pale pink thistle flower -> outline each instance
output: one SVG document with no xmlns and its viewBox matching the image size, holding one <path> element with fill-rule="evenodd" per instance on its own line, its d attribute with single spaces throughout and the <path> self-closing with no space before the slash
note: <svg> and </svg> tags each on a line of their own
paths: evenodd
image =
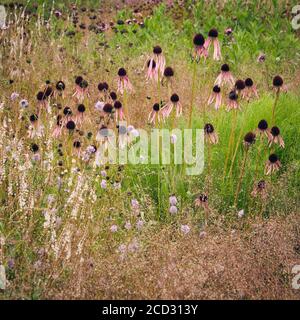
<svg viewBox="0 0 300 320">
<path fill-rule="evenodd" d="M 178 210 L 176 206 L 175 205 L 171 205 L 169 209 L 169 213 L 173 215 L 177 214 Z"/>
<path fill-rule="evenodd" d="M 110 231 L 113 233 L 115 233 L 119 230 L 118 229 L 117 225 L 113 225 L 110 227 Z"/>
<path fill-rule="evenodd" d="M 181 229 L 180 227 L 182 233 L 187 234 L 190 232 L 190 227 L 187 225 L 181 225 Z"/>
</svg>

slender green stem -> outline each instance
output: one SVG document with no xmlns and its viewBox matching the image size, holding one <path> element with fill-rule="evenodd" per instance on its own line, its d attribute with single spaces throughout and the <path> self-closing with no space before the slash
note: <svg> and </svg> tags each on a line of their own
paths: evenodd
<svg viewBox="0 0 300 320">
<path fill-rule="evenodd" d="M 242 163 L 241 172 L 239 178 L 235 195 L 234 203 L 234 207 L 236 207 L 239 193 L 240 191 L 241 184 L 244 176 L 246 164 L 248 153 L 248 147 L 245 151 L 244 158 Z"/>
<path fill-rule="evenodd" d="M 275 115 L 276 107 L 278 102 L 280 91 L 279 87 L 276 92 L 276 94 L 273 107 L 272 112 L 272 121 L 271 123 L 273 127 L 275 124 Z"/>
<path fill-rule="evenodd" d="M 198 63 L 194 62 L 193 67 L 193 74 L 192 83 L 191 100 L 189 112 L 189 128 L 191 128 L 192 122 L 193 107 L 194 101 L 195 90 L 196 80 L 196 76 L 197 64 Z"/>
</svg>

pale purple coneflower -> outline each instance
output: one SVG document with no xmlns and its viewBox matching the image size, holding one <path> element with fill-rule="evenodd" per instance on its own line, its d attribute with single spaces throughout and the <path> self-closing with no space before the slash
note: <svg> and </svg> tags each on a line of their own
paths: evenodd
<svg viewBox="0 0 300 320">
<path fill-rule="evenodd" d="M 158 69 L 156 65 L 156 63 L 154 59 L 150 59 L 149 61 L 148 59 L 146 66 L 147 64 L 146 79 L 147 81 L 152 80 L 154 80 L 156 83 L 158 80 Z"/>
<path fill-rule="evenodd" d="M 222 102 L 221 88 L 217 85 L 216 84 L 213 88 L 212 92 L 208 100 L 208 105 L 214 104 L 212 103 L 215 102 L 215 108 L 217 111 L 220 107 Z"/>
<path fill-rule="evenodd" d="M 83 104 L 79 104 L 77 108 L 77 113 L 74 119 L 74 120 L 77 126 L 78 125 L 79 125 L 83 123 L 84 119 L 84 113 L 86 109 L 84 105 Z"/>
<path fill-rule="evenodd" d="M 95 109 L 99 111 L 103 111 L 103 108 L 105 104 L 105 102 L 101 101 L 97 101 L 95 104 Z"/>
<path fill-rule="evenodd" d="M 218 137 L 217 133 L 216 133 L 213 125 L 209 123 L 206 123 L 204 127 L 204 131 L 205 141 L 211 144 L 217 144 L 219 140 Z"/>
<path fill-rule="evenodd" d="M 247 78 L 244 82 L 245 82 L 245 88 L 242 92 L 242 98 L 244 98 L 248 101 L 253 97 L 254 97 L 258 98 L 258 94 L 256 86 L 254 84 L 252 79 L 251 78 Z"/>
<path fill-rule="evenodd" d="M 170 101 L 163 107 L 162 106 L 161 112 L 164 119 L 170 116 L 171 112 L 172 112 L 173 108 L 176 108 L 176 117 L 180 117 L 178 116 L 182 115 L 182 105 L 180 102 L 179 96 L 175 93 L 170 97 Z"/>
<path fill-rule="evenodd" d="M 133 87 L 127 75 L 127 73 L 125 69 L 124 68 L 120 68 L 118 71 L 117 89 L 122 95 L 125 91 L 127 92 L 131 92 L 133 91 Z"/>
<path fill-rule="evenodd" d="M 115 122 L 121 121 L 125 120 L 124 111 L 122 103 L 120 101 L 116 100 L 114 103 L 115 115 Z"/>
<path fill-rule="evenodd" d="M 205 42 L 204 47 L 205 47 L 207 51 L 208 50 L 212 42 L 213 44 L 214 49 L 213 58 L 215 60 L 220 60 L 222 57 L 221 53 L 220 44 L 218 38 L 218 31 L 214 28 L 210 30 L 208 34 L 208 37 Z"/>
<path fill-rule="evenodd" d="M 208 54 L 207 50 L 205 46 L 205 40 L 202 34 L 198 33 L 200 34 L 196 34 L 193 39 L 194 47 L 194 57 L 199 60 L 202 56 L 205 60 L 207 58 Z"/>
<path fill-rule="evenodd" d="M 279 170 L 281 166 L 281 162 L 279 160 L 278 156 L 275 154 L 271 154 L 269 157 L 267 162 L 265 166 L 265 174 L 268 175 L 273 173 Z"/>
<path fill-rule="evenodd" d="M 52 135 L 54 138 L 58 138 L 61 135 L 63 126 L 62 120 L 62 116 L 60 115 L 58 115 L 56 121 L 56 125 L 52 134 Z"/>
<path fill-rule="evenodd" d="M 234 110 L 240 110 L 240 107 L 238 101 L 238 95 L 235 91 L 231 91 L 228 96 L 227 108 L 226 109 L 227 111 Z"/>
<path fill-rule="evenodd" d="M 153 49 L 153 58 L 156 62 L 156 68 L 159 74 L 160 72 L 161 76 L 163 76 L 165 68 L 166 62 L 165 58 L 163 54 L 162 49 L 160 46 L 155 46 Z"/>
<path fill-rule="evenodd" d="M 284 141 L 280 133 L 280 129 L 276 126 L 273 126 L 268 133 L 268 142 L 269 148 L 274 142 L 274 144 L 278 144 L 281 148 L 284 148 L 285 146 Z"/>
<path fill-rule="evenodd" d="M 73 97 L 77 98 L 77 100 L 81 102 L 84 100 L 85 96 L 89 97 L 88 84 L 89 83 L 80 76 L 77 76 L 75 80 L 76 87 L 75 88 L 75 92 L 73 93 Z"/>
<path fill-rule="evenodd" d="M 235 82 L 231 72 L 228 64 L 223 64 L 221 67 L 221 71 L 219 75 L 218 76 L 215 81 L 215 85 L 221 86 L 223 84 L 228 84 L 229 86 L 233 86 Z"/>
<path fill-rule="evenodd" d="M 153 123 L 154 125 L 158 122 L 159 123 L 161 119 L 160 116 L 160 105 L 159 103 L 155 103 L 152 108 L 152 111 L 149 113 L 148 120 L 149 123 Z"/>
</svg>

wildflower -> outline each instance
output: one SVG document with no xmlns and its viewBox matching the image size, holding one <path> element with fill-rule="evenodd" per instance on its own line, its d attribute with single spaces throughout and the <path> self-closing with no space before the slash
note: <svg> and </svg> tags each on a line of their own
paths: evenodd
<svg viewBox="0 0 300 320">
<path fill-rule="evenodd" d="M 58 81 L 56 84 L 56 90 L 60 93 L 58 94 L 62 94 L 62 93 L 65 89 L 65 83 L 62 81 Z"/>
<path fill-rule="evenodd" d="M 149 114 L 148 118 L 148 122 L 155 124 L 157 123 L 155 122 L 160 122 L 160 105 L 159 103 L 155 103 L 152 108 L 152 110 Z"/>
<path fill-rule="evenodd" d="M 244 209 L 243 209 L 239 211 L 238 212 L 238 218 L 242 218 L 244 215 Z"/>
<path fill-rule="evenodd" d="M 216 77 L 215 85 L 221 86 L 223 84 L 228 84 L 229 86 L 233 86 L 234 84 L 234 79 L 230 71 L 229 65 L 227 64 L 223 64 L 221 67 L 221 71 L 217 78 Z"/>
<path fill-rule="evenodd" d="M 128 249 L 130 252 L 134 252 L 138 250 L 139 248 L 139 244 L 137 240 L 138 239 L 133 239 L 131 243 L 129 243 L 128 248 Z"/>
<path fill-rule="evenodd" d="M 158 79 L 158 68 L 156 67 L 156 63 L 154 59 L 151 59 L 147 61 L 147 65 L 146 80 L 155 80 L 157 83 Z"/>
<path fill-rule="evenodd" d="M 139 219 L 136 223 L 136 227 L 139 231 L 140 230 L 143 228 L 144 224 L 143 220 Z"/>
<path fill-rule="evenodd" d="M 287 90 L 286 84 L 285 86 L 283 80 L 281 76 L 278 75 L 273 78 L 273 86 L 276 91 L 282 91 L 286 92 Z"/>
<path fill-rule="evenodd" d="M 230 36 L 233 32 L 232 28 L 226 28 L 224 32 L 225 35 Z"/>
<path fill-rule="evenodd" d="M 209 123 L 206 123 L 204 127 L 204 133 L 206 142 L 210 143 L 211 144 L 217 144 L 218 142 L 218 137 L 217 133 L 216 133 L 213 125 Z"/>
<path fill-rule="evenodd" d="M 239 79 L 235 82 L 235 88 L 239 94 L 245 89 L 245 82 L 243 80 Z"/>
<path fill-rule="evenodd" d="M 52 136 L 56 138 L 60 136 L 61 134 L 63 125 L 62 121 L 62 117 L 63 116 L 59 115 L 57 117 L 55 129 L 54 130 Z"/>
<path fill-rule="evenodd" d="M 22 99 L 19 103 L 20 107 L 24 109 L 28 107 L 29 104 L 27 100 L 26 99 Z"/>
<path fill-rule="evenodd" d="M 126 252 L 127 248 L 125 244 L 121 244 L 118 248 L 118 250 L 123 256 Z"/>
<path fill-rule="evenodd" d="M 266 58 L 266 55 L 264 53 L 260 53 L 257 59 L 258 62 L 261 63 L 265 62 Z"/>
<path fill-rule="evenodd" d="M 176 206 L 175 205 L 171 205 L 169 209 L 170 214 L 175 215 L 173 214 L 177 214 L 178 210 Z"/>
<path fill-rule="evenodd" d="M 210 44 L 213 43 L 214 48 L 213 59 L 216 60 L 220 60 L 222 57 L 221 53 L 220 44 L 218 38 L 218 31 L 214 28 L 210 30 L 208 34 L 208 37 L 205 42 L 204 47 L 208 50 L 209 50 Z"/>
<path fill-rule="evenodd" d="M 259 134 L 263 134 L 267 136 L 268 138 L 268 125 L 267 121 L 263 119 L 264 120 L 259 121 L 257 129 L 257 131 Z"/>
<path fill-rule="evenodd" d="M 75 122 L 71 120 L 67 122 L 66 127 L 70 132 L 74 131 L 74 130 L 76 126 Z"/>
<path fill-rule="evenodd" d="M 169 198 L 169 202 L 171 206 L 176 206 L 177 204 L 177 199 L 175 195 L 171 195 Z"/>
<path fill-rule="evenodd" d="M 44 132 L 44 126 L 40 125 L 38 119 L 38 115 L 36 114 L 31 114 L 29 117 L 30 122 L 31 124 L 29 127 L 29 132 L 28 134 L 30 138 L 41 137 L 43 136 Z"/>
<path fill-rule="evenodd" d="M 116 100 L 114 103 L 115 113 L 115 120 L 116 122 L 121 121 L 123 121 L 125 119 L 124 114 L 122 103 L 120 101 Z"/>
<path fill-rule="evenodd" d="M 180 227 L 182 233 L 187 234 L 190 232 L 190 227 L 187 225 L 181 225 L 181 229 Z"/>
<path fill-rule="evenodd" d="M 104 170 L 103 169 L 100 173 L 102 177 L 106 177 L 107 176 L 107 172 Z"/>
<path fill-rule="evenodd" d="M 101 184 L 100 184 L 102 189 L 106 189 L 107 187 L 107 180 L 103 179 L 102 178 Z"/>
<path fill-rule="evenodd" d="M 107 94 L 109 87 L 107 83 L 106 82 L 102 82 L 98 84 L 98 90 L 99 90 L 101 95 L 104 100 L 106 100 L 107 96 Z"/>
<path fill-rule="evenodd" d="M 74 120 L 76 124 L 82 124 L 82 123 L 84 119 L 84 114 L 85 110 L 86 110 L 84 105 L 83 104 L 79 104 L 77 108 L 77 114 Z"/>
<path fill-rule="evenodd" d="M 110 231 L 113 233 L 117 232 L 118 230 L 118 229 L 117 225 L 113 225 L 110 227 Z"/>
<path fill-rule="evenodd" d="M 85 95 L 89 96 L 88 89 L 88 82 L 85 80 L 80 76 L 78 76 L 77 78 L 76 76 L 75 83 L 76 85 L 74 95 L 73 93 L 73 97 L 76 97 L 79 101 L 83 101 L 85 97 Z"/>
<path fill-rule="evenodd" d="M 279 170 L 281 166 L 281 162 L 279 160 L 277 155 L 275 154 L 271 154 L 269 157 L 265 167 L 265 174 L 268 175 L 273 173 Z"/>
<path fill-rule="evenodd" d="M 19 97 L 19 93 L 15 92 L 14 91 L 11 95 L 11 97 L 10 97 L 12 101 L 14 101 Z"/>
<path fill-rule="evenodd" d="M 237 100 L 238 100 L 238 96 L 236 92 L 235 91 L 231 91 L 229 94 L 228 98 L 227 111 L 229 111 L 233 109 L 236 110 L 234 109 L 239 109 L 240 111 L 240 107 Z"/>
<path fill-rule="evenodd" d="M 170 67 L 166 67 L 163 74 L 162 84 L 165 85 L 165 84 L 173 86 L 172 85 L 172 79 L 174 75 L 174 70 Z"/>
<path fill-rule="evenodd" d="M 199 233 L 199 237 L 202 238 L 206 237 L 207 233 L 208 232 L 202 231 Z"/>
<path fill-rule="evenodd" d="M 251 196 L 254 197 L 258 197 L 258 196 L 262 198 L 262 199 L 266 199 L 267 197 L 267 185 L 265 180 L 260 180 L 254 187 L 252 193 L 251 191 Z"/>
<path fill-rule="evenodd" d="M 109 103 L 106 103 L 103 108 L 103 112 L 107 115 L 110 115 L 111 114 L 113 110 L 113 106 Z"/>
<path fill-rule="evenodd" d="M 36 96 L 38 103 L 38 107 L 41 108 L 47 108 L 48 106 L 44 92 L 40 91 L 41 92 L 38 92 Z"/>
<path fill-rule="evenodd" d="M 103 111 L 103 106 L 104 108 L 105 103 L 100 101 L 97 101 L 95 105 L 95 109 L 99 111 Z"/>
<path fill-rule="evenodd" d="M 195 49 L 194 50 L 194 54 L 195 58 L 199 59 L 202 57 L 206 58 L 208 55 L 208 53 L 204 45 L 205 44 L 205 40 L 202 34 L 199 33 L 194 36 L 193 41 Z"/>
<path fill-rule="evenodd" d="M 39 146 L 37 144 L 33 143 L 34 144 L 31 144 L 30 148 L 33 153 L 37 153 L 39 150 Z"/>
<path fill-rule="evenodd" d="M 253 83 L 253 80 L 251 78 L 247 78 L 245 81 L 245 90 L 243 90 L 242 94 L 242 98 L 246 98 L 248 102 L 252 96 L 258 98 L 258 93 L 256 87 Z"/>
<path fill-rule="evenodd" d="M 195 207 L 201 207 L 205 209 L 208 209 L 208 196 L 205 194 L 197 194 L 194 203 Z"/>
<path fill-rule="evenodd" d="M 247 148 L 251 146 L 251 145 L 255 143 L 256 137 L 254 133 L 253 132 L 249 132 L 245 135 L 244 139 L 244 143 L 243 141 L 245 147 Z"/>
<path fill-rule="evenodd" d="M 182 113 L 182 106 L 179 100 L 179 96 L 175 93 L 170 97 L 170 100 L 161 110 L 163 117 L 165 118 L 169 117 L 174 107 L 176 108 L 176 117 L 179 117 Z"/>
<path fill-rule="evenodd" d="M 117 99 L 117 94 L 113 91 L 111 91 L 109 95 L 112 102 L 116 101 Z"/>
<path fill-rule="evenodd" d="M 269 134 L 268 135 L 268 143 L 270 147 L 273 143 L 280 145 L 279 146 L 283 148 L 285 147 L 285 146 L 284 142 L 280 134 L 280 130 L 277 126 L 273 126 L 270 130 Z"/>
<path fill-rule="evenodd" d="M 131 83 L 128 78 L 126 70 L 124 68 L 120 68 L 118 71 L 118 79 L 117 83 L 118 91 L 119 92 L 122 94 L 124 93 L 124 91 L 132 92 L 133 91 L 133 87 Z"/>
<path fill-rule="evenodd" d="M 162 52 L 162 48 L 159 46 L 155 46 L 153 49 L 153 58 L 156 62 L 156 67 L 158 72 L 162 75 L 163 75 L 165 69 L 165 65 L 166 63 L 165 58 Z"/>
<path fill-rule="evenodd" d="M 208 100 L 208 105 L 211 105 L 215 100 L 215 109 L 218 110 L 220 108 L 222 101 L 221 89 L 220 88 L 218 85 L 215 85 L 213 88 L 212 92 Z"/>
<path fill-rule="evenodd" d="M 128 221 L 127 221 L 124 226 L 126 230 L 130 230 L 132 227 L 131 223 Z"/>
</svg>

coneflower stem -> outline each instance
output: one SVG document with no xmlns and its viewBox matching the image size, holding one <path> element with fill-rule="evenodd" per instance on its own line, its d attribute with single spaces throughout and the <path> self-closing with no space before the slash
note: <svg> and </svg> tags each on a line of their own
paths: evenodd
<svg viewBox="0 0 300 320">
<path fill-rule="evenodd" d="M 261 134 L 259 138 L 259 143 L 258 150 L 256 158 L 256 163 L 255 168 L 254 181 L 255 183 L 258 173 L 258 169 L 261 158 L 261 153 L 263 148 L 262 147 L 263 145 L 262 144 L 261 137 L 262 139 Z"/>
<path fill-rule="evenodd" d="M 276 92 L 275 100 L 274 103 L 272 111 L 272 120 L 271 122 L 273 127 L 275 124 L 275 112 L 276 106 L 278 102 L 280 91 L 279 87 Z"/>
<path fill-rule="evenodd" d="M 197 63 L 195 62 L 194 61 L 193 68 L 193 72 L 192 83 L 191 100 L 189 112 L 189 128 L 191 128 L 192 122 L 193 107 L 194 101 L 195 88 L 196 80 L 195 82 L 196 78 Z"/>
<path fill-rule="evenodd" d="M 240 191 L 241 184 L 244 176 L 246 164 L 248 153 L 248 147 L 246 147 L 242 164 L 241 171 L 239 178 L 235 195 L 234 203 L 234 207 L 236 207 L 237 203 L 238 196 Z"/>
<path fill-rule="evenodd" d="M 127 102 L 127 94 L 126 90 L 124 90 L 123 99 L 124 104 L 124 108 L 127 124 L 127 126 L 130 122 L 128 109 Z"/>
<path fill-rule="evenodd" d="M 232 124 L 231 129 L 229 141 L 227 153 L 225 161 L 224 169 L 223 174 L 223 181 L 224 181 L 226 174 L 227 167 L 229 159 L 229 156 L 231 152 L 231 147 L 233 142 L 234 130 L 236 125 L 237 115 L 237 111 L 235 108 L 232 120 Z"/>
<path fill-rule="evenodd" d="M 208 141 L 207 145 L 207 149 L 208 161 L 208 173 L 207 190 L 207 194 L 209 195 L 211 184 L 211 145 Z"/>
</svg>

